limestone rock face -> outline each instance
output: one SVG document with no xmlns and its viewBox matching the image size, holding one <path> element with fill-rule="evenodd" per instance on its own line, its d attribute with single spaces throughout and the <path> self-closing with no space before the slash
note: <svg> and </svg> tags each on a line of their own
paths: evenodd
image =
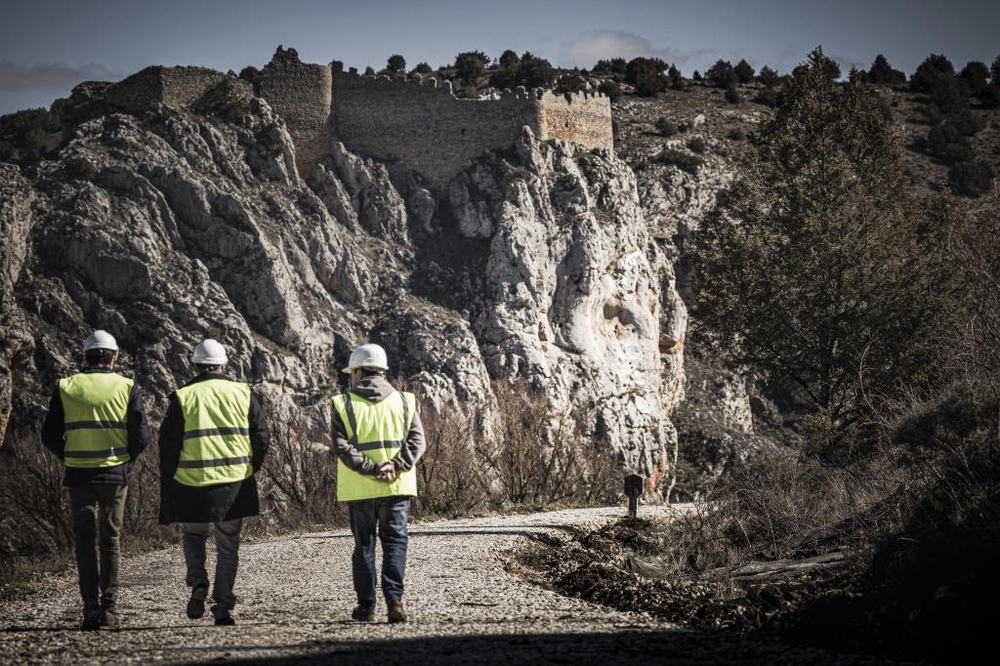
<svg viewBox="0 0 1000 666">
<path fill-rule="evenodd" d="M 638 201 L 634 173 L 610 153 L 586 151 L 562 142 L 538 143 L 527 129 L 512 154 L 488 154 L 453 181 L 448 195 L 460 233 L 468 237 L 489 239 L 482 301 L 473 309 L 473 324 L 490 377 L 524 378 L 549 389 L 555 412 L 584 420 L 590 435 L 606 437 L 629 468 L 657 481 L 664 471 L 671 440 L 666 410 L 671 384 L 661 376 L 660 332 L 662 319 L 670 320 L 676 313 L 663 313 L 663 305 L 682 308 L 678 301 L 662 298 L 659 272 L 666 265 L 650 238 Z"/>
<path fill-rule="evenodd" d="M 26 177 L 11 165 L 0 165 L 0 434 L 35 432 L 55 380 L 76 368 L 83 338 L 95 327 L 113 331 L 122 349 L 121 370 L 141 382 L 156 426 L 169 394 L 191 376 L 187 357 L 200 338 L 215 337 L 228 346 L 233 374 L 257 386 L 278 433 L 317 443 L 329 440 L 329 399 L 344 383 L 340 370 L 353 346 L 373 339 L 388 347 L 392 376 L 420 389 L 433 410 L 458 403 L 491 404 L 491 380 L 524 378 L 546 393 L 555 422 L 569 418 L 620 454 L 623 466 L 648 476 L 650 490 L 657 491 L 677 443 L 668 412 L 681 393 L 681 354 L 686 314 L 674 289 L 672 264 L 650 237 L 633 172 L 610 151 L 589 151 L 561 142 L 539 142 L 527 131 L 512 150 L 484 154 L 454 180 L 445 196 L 425 188 L 418 177 L 391 179 L 386 166 L 334 143 L 309 175 L 296 172 L 294 146 L 282 119 L 256 97 L 240 112 L 222 117 L 159 105 L 140 113 L 103 115 L 77 124 L 61 149 Z"/>
</svg>

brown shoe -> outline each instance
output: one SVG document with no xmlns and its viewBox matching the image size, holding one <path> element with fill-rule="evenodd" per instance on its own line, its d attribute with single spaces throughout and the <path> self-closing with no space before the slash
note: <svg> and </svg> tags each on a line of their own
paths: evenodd
<svg viewBox="0 0 1000 666">
<path fill-rule="evenodd" d="M 374 608 L 369 608 L 359 605 L 352 612 L 352 619 L 359 621 L 369 622 L 374 621 L 375 617 Z"/>
<path fill-rule="evenodd" d="M 388 623 L 401 623 L 407 621 L 407 615 L 402 600 L 388 600 Z"/>
<path fill-rule="evenodd" d="M 112 630 L 118 630 L 120 627 L 120 619 L 116 610 L 111 608 L 107 608 L 101 610 L 100 625 Z"/>
</svg>

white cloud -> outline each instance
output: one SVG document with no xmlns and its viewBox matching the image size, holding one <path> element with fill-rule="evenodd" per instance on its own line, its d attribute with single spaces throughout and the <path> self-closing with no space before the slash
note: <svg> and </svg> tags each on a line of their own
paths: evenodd
<svg viewBox="0 0 1000 666">
<path fill-rule="evenodd" d="M 598 60 L 616 58 L 630 60 L 636 57 L 659 58 L 669 64 L 684 64 L 688 57 L 672 48 L 654 48 L 647 39 L 632 33 L 617 31 L 599 31 L 586 34 L 566 44 L 560 50 L 557 66 L 591 68 Z"/>
<path fill-rule="evenodd" d="M 60 63 L 36 63 L 28 64 L 3 61 L 0 65 L 0 91 L 50 90 L 71 88 L 84 81 L 92 80 L 118 81 L 123 75 L 111 71 L 103 65 L 91 64 L 77 66 Z"/>
</svg>

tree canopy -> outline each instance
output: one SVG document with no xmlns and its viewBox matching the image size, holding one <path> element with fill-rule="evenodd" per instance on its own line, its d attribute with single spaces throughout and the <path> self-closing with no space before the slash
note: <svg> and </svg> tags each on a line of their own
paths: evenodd
<svg viewBox="0 0 1000 666">
<path fill-rule="evenodd" d="M 831 62 L 818 48 L 796 72 L 772 119 L 752 135 L 738 178 L 695 235 L 695 319 L 702 321 L 724 355 L 777 385 L 791 390 L 835 432 L 844 432 L 863 420 L 871 398 L 928 377 L 937 336 L 955 312 L 950 299 L 952 281 L 946 241 L 952 215 L 946 199 L 926 200 L 917 196 L 902 169 L 897 145 L 874 90 L 855 75 L 847 84 L 837 84 L 831 76 Z"/>
</svg>

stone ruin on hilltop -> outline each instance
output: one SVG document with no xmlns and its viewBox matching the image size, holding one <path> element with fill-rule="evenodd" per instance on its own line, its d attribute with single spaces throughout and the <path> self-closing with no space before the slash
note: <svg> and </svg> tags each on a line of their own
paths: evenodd
<svg viewBox="0 0 1000 666">
<path fill-rule="evenodd" d="M 283 119 L 295 143 L 297 168 L 304 177 L 330 149 L 331 142 L 340 141 L 350 150 L 421 174 L 432 188 L 441 190 L 471 159 L 487 151 L 511 147 L 526 125 L 539 140 L 558 139 L 597 149 L 614 149 L 610 99 L 601 93 L 577 93 L 562 95 L 539 89 L 504 90 L 492 100 L 457 99 L 448 80 L 440 85 L 435 77 L 360 76 L 354 67 L 345 72 L 338 60 L 326 65 L 302 63 L 295 50 L 279 47 L 253 85 L 253 94 L 266 100 Z M 74 120 L 116 111 L 136 113 L 158 103 L 188 109 L 210 88 L 233 75 L 206 68 L 150 66 L 113 85 L 85 82 L 76 87 L 68 109 Z"/>
</svg>

